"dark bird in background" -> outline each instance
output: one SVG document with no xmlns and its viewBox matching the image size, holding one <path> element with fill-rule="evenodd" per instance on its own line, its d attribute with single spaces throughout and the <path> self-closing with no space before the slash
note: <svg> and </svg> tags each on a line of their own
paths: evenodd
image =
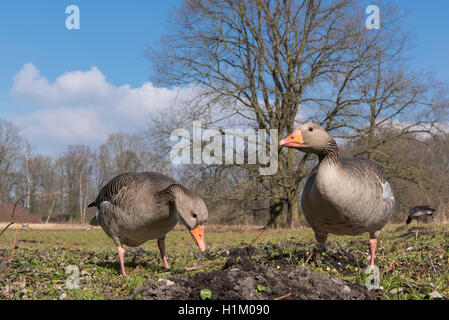
<svg viewBox="0 0 449 320">
<path fill-rule="evenodd" d="M 414 219 L 419 219 L 426 218 L 429 216 L 433 218 L 433 214 L 436 210 L 427 205 L 423 205 L 425 206 L 416 206 L 410 209 L 408 219 L 407 217 L 406 224 L 408 224 Z"/>
</svg>

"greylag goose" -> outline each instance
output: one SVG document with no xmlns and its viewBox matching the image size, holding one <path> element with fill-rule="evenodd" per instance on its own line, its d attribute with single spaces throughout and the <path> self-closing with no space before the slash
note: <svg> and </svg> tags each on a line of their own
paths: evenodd
<svg viewBox="0 0 449 320">
<path fill-rule="evenodd" d="M 378 236 L 383 226 L 387 223 L 393 212 L 394 202 L 394 197 L 389 183 L 381 168 L 375 162 L 362 158 L 342 158 L 336 142 L 328 133 L 317 124 L 307 123 L 297 127 L 291 135 L 280 141 L 280 146 L 295 148 L 304 152 L 318 154 L 319 164 L 313 168 L 307 180 L 301 196 L 301 205 L 306 219 L 314 231 L 316 239 L 319 245 L 324 246 L 329 233 L 340 235 L 359 235 L 368 231 L 370 236 L 371 266 L 374 266 L 374 259 Z"/>
<path fill-rule="evenodd" d="M 106 233 L 116 244 L 122 275 L 126 276 L 124 265 L 124 251 L 123 244 L 133 247 L 138 246 L 150 239 L 157 239 L 164 269 L 170 269 L 165 253 L 165 236 L 180 220 L 190 231 L 200 250 L 205 251 L 204 226 L 208 217 L 208 211 L 204 202 L 200 197 L 194 194 L 171 178 L 161 174 L 150 172 L 142 173 L 124 173 L 113 178 L 101 189 L 95 201 L 89 204 L 88 207 L 97 206 L 97 212 L 90 222 L 91 226 L 100 224 Z"/>
<path fill-rule="evenodd" d="M 427 205 L 423 206 L 417 206 L 410 209 L 408 219 L 407 217 L 406 224 L 407 224 L 411 223 L 412 219 L 421 219 L 422 217 L 426 218 L 429 216 L 433 218 L 433 214 L 436 210 Z"/>
</svg>

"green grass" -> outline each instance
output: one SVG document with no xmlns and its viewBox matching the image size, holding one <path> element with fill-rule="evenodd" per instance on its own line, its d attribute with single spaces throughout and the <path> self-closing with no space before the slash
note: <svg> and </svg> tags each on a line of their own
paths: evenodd
<svg viewBox="0 0 449 320">
<path fill-rule="evenodd" d="M 226 252 L 229 248 L 247 246 L 256 236 L 258 231 L 235 232 L 206 232 L 206 239 L 209 255 L 200 254 L 189 233 L 185 231 L 171 231 L 166 238 L 167 255 L 171 268 L 169 272 L 162 270 L 156 241 L 149 241 L 140 247 L 145 250 L 145 254 L 126 257 L 125 266 L 129 277 L 124 279 L 120 276 L 114 244 L 102 230 L 80 231 L 42 231 L 45 235 L 55 238 L 58 242 L 51 241 L 40 234 L 29 231 L 18 231 L 14 259 L 10 262 L 15 231 L 13 227 L 0 237 L 0 299 L 56 299 L 63 294 L 68 298 L 79 299 L 114 299 L 127 297 L 131 290 L 141 285 L 148 279 L 157 279 L 221 268 L 226 260 Z M 437 291 L 445 297 L 449 297 L 449 225 L 413 225 L 409 226 L 388 225 L 382 232 L 376 258 L 376 264 L 380 269 L 380 285 L 382 289 L 378 291 L 384 299 L 427 299 L 430 292 Z M 311 264 L 295 257 L 295 246 L 282 247 L 277 245 L 283 243 L 307 243 L 306 248 L 313 249 L 314 237 L 310 228 L 297 230 L 265 231 L 254 245 L 264 249 L 268 258 L 281 255 L 286 262 L 287 267 L 304 266 L 333 277 L 349 280 L 355 283 L 364 284 L 367 277 L 366 271 L 356 266 L 348 266 L 349 272 L 343 274 L 327 263 L 324 255 L 318 263 Z M 367 265 L 369 261 L 368 235 L 354 237 L 330 235 L 328 241 L 351 253 Z M 80 273 L 80 289 L 67 289 L 66 283 L 68 276 L 65 269 L 71 265 L 76 266 Z M 415 227 L 425 227 L 416 236 Z M 401 288 L 396 294 L 391 290 Z"/>
</svg>

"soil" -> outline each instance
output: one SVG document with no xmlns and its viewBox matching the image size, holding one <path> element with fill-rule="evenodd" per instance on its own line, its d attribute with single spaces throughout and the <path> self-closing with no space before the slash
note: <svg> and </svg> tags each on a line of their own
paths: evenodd
<svg viewBox="0 0 449 320">
<path fill-rule="evenodd" d="M 329 242 L 326 245 L 326 249 L 320 248 L 315 246 L 311 248 L 308 244 L 297 242 L 299 243 L 287 243 L 275 245 L 269 245 L 264 248 L 267 255 L 261 259 L 266 262 L 265 263 L 279 266 L 286 266 L 291 265 L 300 261 L 308 264 L 312 266 L 321 268 L 326 267 L 333 267 L 339 274 L 344 275 L 351 274 L 354 268 L 364 269 L 368 266 L 361 261 L 363 258 L 363 253 L 357 250 L 349 250 L 339 247 L 337 243 Z M 293 253 L 280 253 L 286 248 L 294 248 Z"/>
<path fill-rule="evenodd" d="M 306 247 L 297 249 L 289 254 L 278 254 L 283 245 L 275 247 L 269 245 L 262 249 L 252 247 L 234 248 L 227 252 L 228 258 L 222 269 L 195 273 L 183 276 L 175 276 L 169 279 L 173 282 L 163 282 L 159 284 L 152 280 L 148 280 L 141 286 L 130 292 L 129 299 L 139 299 L 164 300 L 169 299 L 192 300 L 199 300 L 202 288 L 211 290 L 213 300 L 256 300 L 271 299 L 314 300 L 363 300 L 379 298 L 375 291 L 369 291 L 366 287 L 339 279 L 333 279 L 325 275 L 297 265 L 294 261 L 307 260 L 307 264 L 315 264 L 328 263 L 342 272 L 350 272 L 346 268 L 347 263 L 353 266 L 365 267 L 358 262 L 355 256 L 341 248 L 332 249 L 324 251 L 316 248 L 308 251 Z M 285 248 L 292 244 L 284 244 Z"/>
</svg>

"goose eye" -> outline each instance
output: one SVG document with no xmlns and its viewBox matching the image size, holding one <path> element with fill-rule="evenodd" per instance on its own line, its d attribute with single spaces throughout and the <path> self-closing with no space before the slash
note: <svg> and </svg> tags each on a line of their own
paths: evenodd
<svg viewBox="0 0 449 320">
<path fill-rule="evenodd" d="M 314 128 L 310 127 L 307 129 L 311 132 L 314 130 L 312 129 Z"/>
<path fill-rule="evenodd" d="M 197 214 L 193 213 L 192 212 L 192 216 L 193 218 L 197 218 Z"/>
</svg>

